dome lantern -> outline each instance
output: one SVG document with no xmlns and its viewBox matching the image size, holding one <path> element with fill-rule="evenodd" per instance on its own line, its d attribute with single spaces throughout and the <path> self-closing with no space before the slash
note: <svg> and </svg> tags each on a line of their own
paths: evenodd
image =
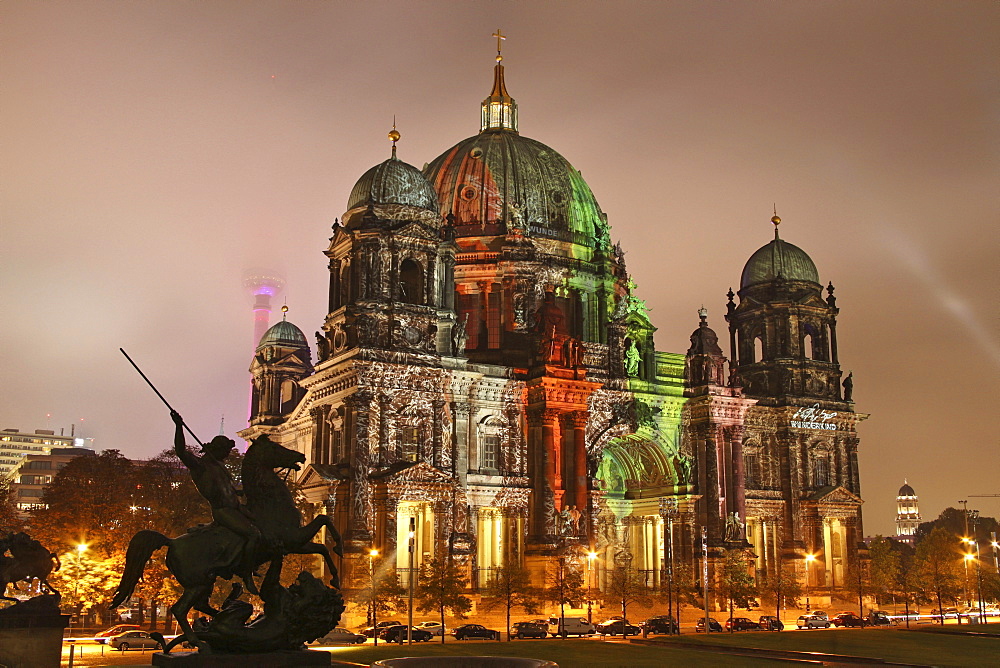
<svg viewBox="0 0 1000 668">
<path fill-rule="evenodd" d="M 501 50 L 502 40 L 506 39 L 499 29 L 493 35 L 497 40 L 497 51 L 493 89 L 490 94 L 482 103 L 481 120 L 481 133 L 493 130 L 509 130 L 517 133 L 517 106 L 515 101 L 507 92 L 505 86 Z"/>
</svg>

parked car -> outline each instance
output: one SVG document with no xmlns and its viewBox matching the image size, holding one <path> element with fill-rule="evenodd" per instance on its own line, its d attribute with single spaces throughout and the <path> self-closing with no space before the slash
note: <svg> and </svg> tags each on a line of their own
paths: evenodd
<svg viewBox="0 0 1000 668">
<path fill-rule="evenodd" d="M 784 627 L 783 623 L 777 616 L 759 616 L 758 625 L 762 630 L 775 631 L 782 631 Z"/>
<path fill-rule="evenodd" d="M 368 638 L 373 638 L 377 635 L 380 635 L 386 628 L 394 626 L 401 625 L 402 623 L 398 621 L 383 621 L 378 623 L 373 627 L 369 627 L 362 630 L 361 634 Z"/>
<path fill-rule="evenodd" d="M 453 633 L 456 640 L 461 640 L 473 638 L 477 638 L 493 640 L 500 640 L 500 632 L 495 630 L 488 629 L 481 625 L 477 624 L 466 624 L 455 629 Z"/>
<path fill-rule="evenodd" d="M 724 627 L 714 618 L 709 618 L 709 632 L 722 632 Z M 695 630 L 697 633 L 701 633 L 705 632 L 705 617 L 700 617 L 696 624 Z"/>
<path fill-rule="evenodd" d="M 943 615 L 945 619 L 956 619 L 959 615 L 959 610 L 955 607 L 947 607 L 943 609 Z M 942 614 L 941 610 L 935 608 L 931 610 L 931 618 L 937 621 L 941 621 Z"/>
<path fill-rule="evenodd" d="M 566 637 L 572 635 L 578 636 L 591 635 L 596 632 L 596 627 L 585 618 L 557 617 L 550 617 L 548 621 L 548 631 L 553 637 L 560 636 Z"/>
<path fill-rule="evenodd" d="M 315 644 L 326 645 L 363 644 L 366 640 L 366 636 L 356 633 L 351 632 L 346 629 L 337 627 L 333 629 L 323 637 L 314 641 Z"/>
<path fill-rule="evenodd" d="M 524 638 L 548 638 L 547 623 L 540 623 L 533 621 L 523 621 L 514 623 L 511 630 L 511 636 L 521 639 Z"/>
<path fill-rule="evenodd" d="M 159 641 L 151 637 L 149 633 L 142 631 L 132 630 L 117 635 L 110 638 L 108 643 L 112 648 L 120 650 L 124 652 L 130 649 L 155 649 L 160 647 Z"/>
<path fill-rule="evenodd" d="M 880 611 L 872 611 L 865 618 L 866 623 L 871 626 L 886 626 L 899 622 L 894 622 L 886 612 Z"/>
<path fill-rule="evenodd" d="M 819 617 L 825 620 L 829 619 L 827 612 L 822 610 L 814 610 L 810 612 L 807 612 L 806 615 Z"/>
<path fill-rule="evenodd" d="M 734 631 L 757 630 L 760 628 L 758 623 L 744 617 L 735 617 L 726 620 L 726 630 Z"/>
<path fill-rule="evenodd" d="M 442 636 L 446 631 L 445 627 L 438 621 L 425 621 L 415 625 L 415 628 L 419 628 L 425 630 L 438 637 Z"/>
<path fill-rule="evenodd" d="M 640 623 L 639 625 L 643 632 L 647 634 L 670 634 L 679 633 L 679 628 L 672 616 L 664 615 L 660 615 L 648 619 Z"/>
<path fill-rule="evenodd" d="M 620 635 L 624 636 L 633 635 L 638 636 L 641 632 L 640 627 L 631 624 L 624 620 L 618 619 L 610 619 L 596 626 L 596 632 L 601 635 L 609 635 L 613 636 Z"/>
<path fill-rule="evenodd" d="M 120 624 L 95 634 L 95 637 L 98 643 L 105 645 L 110 637 L 121 634 L 127 631 L 135 630 L 139 630 L 141 626 L 129 624 Z"/>
<path fill-rule="evenodd" d="M 860 628 L 868 625 L 866 620 L 860 617 L 854 612 L 845 611 L 838 614 L 831 620 L 832 624 L 837 627 L 852 628 Z"/>
<path fill-rule="evenodd" d="M 797 628 L 801 629 L 822 628 L 828 628 L 832 625 L 827 618 L 809 614 L 811 615 L 801 615 L 797 620 Z"/>
<path fill-rule="evenodd" d="M 405 642 L 410 636 L 414 642 L 426 642 L 432 640 L 433 636 L 430 632 L 420 628 L 412 627 L 412 631 L 408 631 L 408 627 L 401 624 L 389 627 L 380 633 L 379 638 L 387 642 Z"/>
</svg>

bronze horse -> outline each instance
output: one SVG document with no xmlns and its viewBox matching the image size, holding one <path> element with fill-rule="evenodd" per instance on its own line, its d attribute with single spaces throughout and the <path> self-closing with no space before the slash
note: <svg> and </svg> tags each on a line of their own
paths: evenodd
<svg viewBox="0 0 1000 668">
<path fill-rule="evenodd" d="M 339 587 L 338 575 L 329 550 L 322 544 L 310 542 L 324 525 L 334 542 L 333 551 L 343 557 L 341 537 L 328 516 L 320 515 L 303 527 L 301 515 L 287 486 L 274 469 L 299 469 L 305 458 L 301 453 L 276 444 L 264 435 L 254 440 L 245 455 L 242 467 L 242 479 L 248 507 L 263 537 L 251 558 L 255 569 L 266 562 L 282 560 L 285 554 L 316 554 L 322 556 L 331 575 L 331 586 Z M 219 612 L 208 603 L 217 578 L 231 579 L 243 560 L 244 539 L 228 529 L 212 524 L 198 527 L 181 536 L 171 539 L 155 531 L 141 530 L 130 541 L 123 574 L 111 607 L 118 607 L 131 596 L 152 553 L 161 547 L 167 546 L 166 565 L 185 591 L 170 609 L 185 637 L 193 644 L 201 645 L 186 618 L 192 608 L 212 616 Z"/>
<path fill-rule="evenodd" d="M 57 593 L 47 579 L 51 572 L 60 568 L 58 557 L 24 532 L 11 533 L 5 538 L 0 540 L 0 600 L 18 601 L 18 599 L 6 596 L 6 590 L 9 583 L 16 590 L 18 581 L 30 582 L 35 579 L 40 580 L 40 591 L 47 593 Z M 12 556 L 8 557 L 3 554 L 9 549 Z"/>
</svg>

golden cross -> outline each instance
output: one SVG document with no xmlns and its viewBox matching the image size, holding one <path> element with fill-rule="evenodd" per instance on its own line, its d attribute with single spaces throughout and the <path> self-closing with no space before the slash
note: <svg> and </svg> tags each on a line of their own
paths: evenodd
<svg viewBox="0 0 1000 668">
<path fill-rule="evenodd" d="M 497 32 L 492 35 L 492 36 L 497 38 L 497 55 L 500 56 L 501 54 L 501 46 L 502 40 L 506 40 L 506 36 L 503 36 L 500 29 L 498 28 Z"/>
</svg>

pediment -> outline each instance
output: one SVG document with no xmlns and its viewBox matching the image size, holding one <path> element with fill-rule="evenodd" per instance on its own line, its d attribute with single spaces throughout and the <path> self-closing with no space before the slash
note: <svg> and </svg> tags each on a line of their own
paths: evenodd
<svg viewBox="0 0 1000 668">
<path fill-rule="evenodd" d="M 299 484 L 303 487 L 308 487 L 337 484 L 348 479 L 349 475 L 349 467 L 345 465 L 309 464 L 303 470 L 299 477 Z"/>
<path fill-rule="evenodd" d="M 863 503 L 863 499 L 841 486 L 828 486 L 815 491 L 809 498 L 818 503 L 846 503 L 859 505 Z"/>
<path fill-rule="evenodd" d="M 407 463 L 402 467 L 398 464 L 389 468 L 371 475 L 371 479 L 388 484 L 455 484 L 454 478 L 440 470 L 425 462 Z"/>
</svg>

